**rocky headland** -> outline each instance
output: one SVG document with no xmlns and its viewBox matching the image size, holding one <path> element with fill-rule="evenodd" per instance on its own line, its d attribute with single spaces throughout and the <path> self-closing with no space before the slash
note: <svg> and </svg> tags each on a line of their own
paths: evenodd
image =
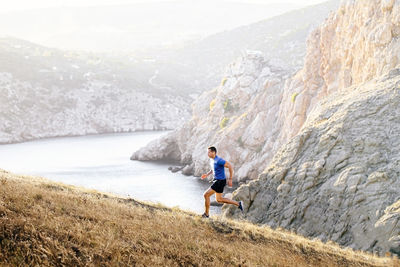
<svg viewBox="0 0 400 267">
<path fill-rule="evenodd" d="M 370 251 L 400 253 L 400 239 L 398 191 L 400 186 L 398 182 L 399 142 L 399 68 L 400 2 L 392 0 L 354 1 L 341 1 L 339 9 L 328 17 L 326 21 L 309 35 L 304 67 L 295 73 L 275 66 L 261 54 L 254 52 L 245 55 L 230 65 L 219 87 L 202 95 L 193 105 L 193 118 L 181 128 L 134 154 L 133 159 L 148 160 L 168 157 L 180 161 L 188 172 L 198 176 L 209 166 L 205 148 L 210 145 L 218 146 L 221 155 L 234 164 L 236 181 L 255 180 L 242 186 L 235 192 L 234 197 L 245 200 L 246 208 L 245 218 L 255 222 L 288 228 L 307 236 L 333 240 L 343 245 Z M 241 216 L 232 208 L 226 207 L 225 216 Z"/>
</svg>

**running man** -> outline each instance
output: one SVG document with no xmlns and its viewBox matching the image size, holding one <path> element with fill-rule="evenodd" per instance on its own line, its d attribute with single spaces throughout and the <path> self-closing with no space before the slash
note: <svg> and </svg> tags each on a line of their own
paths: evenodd
<svg viewBox="0 0 400 267">
<path fill-rule="evenodd" d="M 230 199 L 222 197 L 223 190 L 226 184 L 225 170 L 224 169 L 225 167 L 229 169 L 229 173 L 228 186 L 232 187 L 233 168 L 231 164 L 223 159 L 217 156 L 217 149 L 212 146 L 208 148 L 208 157 L 214 161 L 214 183 L 211 186 L 204 194 L 205 202 L 205 211 L 202 217 L 207 218 L 209 217 L 210 198 L 215 192 L 216 196 L 216 201 L 219 203 L 226 203 L 236 205 L 243 212 L 243 205 L 242 201 L 238 202 Z M 211 170 L 207 173 L 202 175 L 200 179 L 204 179 L 213 173 L 213 170 Z"/>
</svg>

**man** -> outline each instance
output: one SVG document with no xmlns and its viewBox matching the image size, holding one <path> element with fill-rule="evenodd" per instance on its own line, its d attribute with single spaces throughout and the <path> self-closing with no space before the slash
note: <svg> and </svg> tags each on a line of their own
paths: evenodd
<svg viewBox="0 0 400 267">
<path fill-rule="evenodd" d="M 213 160 L 214 166 L 213 165 L 214 170 L 214 182 L 210 188 L 204 193 L 205 203 L 205 211 L 202 217 L 207 218 L 209 217 L 210 198 L 215 192 L 216 196 L 216 201 L 219 203 L 226 203 L 236 205 L 243 212 L 243 205 L 242 201 L 238 202 L 227 198 L 222 197 L 223 190 L 226 184 L 225 169 L 223 168 L 228 168 L 229 172 L 228 186 L 232 188 L 232 183 L 233 169 L 231 164 L 223 159 L 217 156 L 217 149 L 212 146 L 208 148 L 208 157 Z M 202 175 L 200 179 L 204 179 L 213 173 L 213 170 L 211 170 L 207 173 Z"/>
</svg>

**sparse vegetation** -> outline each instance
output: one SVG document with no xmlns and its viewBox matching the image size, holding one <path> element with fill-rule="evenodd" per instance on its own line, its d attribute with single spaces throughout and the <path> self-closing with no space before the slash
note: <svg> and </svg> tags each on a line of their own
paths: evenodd
<svg viewBox="0 0 400 267">
<path fill-rule="evenodd" d="M 228 100 L 225 100 L 223 104 L 224 110 L 226 112 L 233 112 L 239 110 L 239 108 L 238 104 L 233 105 L 231 99 L 226 99 Z"/>
<path fill-rule="evenodd" d="M 212 111 L 216 103 L 216 99 L 214 99 L 210 102 L 209 107 L 210 111 Z"/>
<path fill-rule="evenodd" d="M 248 114 L 246 111 L 245 114 L 244 112 L 241 116 L 240 114 L 239 120 L 240 119 L 243 120 L 241 119 L 246 119 Z"/>
<path fill-rule="evenodd" d="M 229 118 L 225 117 L 220 121 L 219 125 L 221 129 L 225 128 L 227 125 L 229 121 Z"/>
<path fill-rule="evenodd" d="M 221 82 L 221 86 L 224 86 L 227 81 L 227 77 L 224 77 Z"/>
<path fill-rule="evenodd" d="M 231 107 L 231 101 L 232 100 L 228 99 L 224 101 L 223 106 L 225 111 L 229 111 L 229 110 Z"/>
<path fill-rule="evenodd" d="M 296 99 L 296 98 L 298 95 L 298 93 L 296 92 L 292 94 L 291 98 L 291 102 L 294 103 Z"/>
<path fill-rule="evenodd" d="M 0 179 L 8 181 L 0 187 L 0 266 L 7 266 L 400 266 L 397 258 L 380 258 L 367 253 L 355 252 L 349 249 L 344 250 L 334 244 L 325 244 L 319 241 L 312 241 L 283 230 L 272 230 L 268 227 L 259 227 L 249 223 L 234 221 L 212 216 L 210 219 L 201 219 L 199 215 L 192 213 L 119 197 L 29 177 L 16 176 L 0 170 Z"/>
<path fill-rule="evenodd" d="M 244 147 L 244 143 L 241 136 L 240 136 L 237 141 L 237 142 L 242 149 Z"/>
<path fill-rule="evenodd" d="M 260 145 L 256 148 L 256 153 L 260 153 L 262 151 L 263 147 L 264 144 Z"/>
</svg>

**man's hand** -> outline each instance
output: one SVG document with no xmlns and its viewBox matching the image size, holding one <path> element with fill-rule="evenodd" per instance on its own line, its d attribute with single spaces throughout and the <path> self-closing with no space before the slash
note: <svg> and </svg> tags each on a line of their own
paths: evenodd
<svg viewBox="0 0 400 267">
<path fill-rule="evenodd" d="M 201 179 L 205 179 L 208 175 L 209 174 L 203 174 L 201 177 Z"/>
<path fill-rule="evenodd" d="M 232 187 L 232 178 L 229 178 L 228 181 L 228 187 Z"/>
</svg>

